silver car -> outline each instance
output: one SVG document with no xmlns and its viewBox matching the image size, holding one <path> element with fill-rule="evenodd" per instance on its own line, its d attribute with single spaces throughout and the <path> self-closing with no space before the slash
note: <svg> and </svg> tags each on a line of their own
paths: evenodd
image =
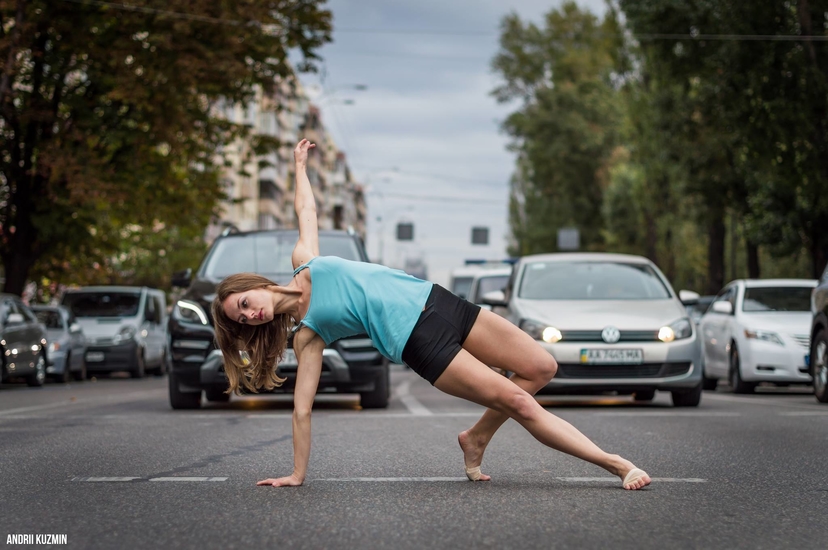
<svg viewBox="0 0 828 550">
<path fill-rule="evenodd" d="M 699 406 L 702 390 L 701 348 L 694 324 L 689 318 L 685 306 L 698 299 L 698 293 L 681 291 L 682 303 L 665 277 L 651 261 L 643 257 L 619 254 L 591 253 L 567 253 L 525 256 L 516 265 L 505 292 L 494 291 L 485 295 L 483 301 L 493 306 L 507 307 L 505 317 L 534 337 L 559 363 L 558 373 L 542 392 L 585 394 L 611 392 L 634 395 L 639 402 L 652 400 L 657 390 L 671 391 L 674 406 Z"/>
</svg>

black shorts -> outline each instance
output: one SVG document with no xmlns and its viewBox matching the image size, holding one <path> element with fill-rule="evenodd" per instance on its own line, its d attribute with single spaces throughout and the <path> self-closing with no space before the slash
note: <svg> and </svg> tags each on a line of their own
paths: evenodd
<svg viewBox="0 0 828 550">
<path fill-rule="evenodd" d="M 481 308 L 476 305 L 458 297 L 441 286 L 434 284 L 425 306 L 403 350 L 402 359 L 407 365 L 433 385 L 461 349 L 464 342 L 472 328 Z"/>
</svg>

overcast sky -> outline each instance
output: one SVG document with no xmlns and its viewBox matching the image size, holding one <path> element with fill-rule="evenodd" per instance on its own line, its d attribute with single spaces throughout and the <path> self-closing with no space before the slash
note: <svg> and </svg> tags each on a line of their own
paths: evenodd
<svg viewBox="0 0 828 550">
<path fill-rule="evenodd" d="M 515 105 L 499 105 L 489 93 L 500 82 L 489 66 L 498 49 L 498 26 L 504 15 L 514 11 L 523 19 L 541 23 L 544 14 L 560 5 L 560 1 L 517 0 L 512 2 L 469 0 L 423 0 L 403 2 L 384 0 L 332 0 L 327 4 L 333 15 L 333 43 L 319 50 L 324 60 L 320 74 L 301 75 L 311 94 L 318 94 L 324 121 L 340 148 L 345 151 L 356 180 L 368 186 L 369 218 L 367 244 L 370 258 L 400 268 L 406 256 L 419 256 L 427 263 L 429 280 L 447 286 L 451 269 L 461 265 L 466 258 L 504 259 L 508 232 L 508 185 L 515 159 L 506 149 L 508 139 L 500 130 L 500 123 Z M 415 242 L 396 243 L 395 226 L 400 221 L 415 223 Z M 489 246 L 470 245 L 472 226 L 489 227 Z M 603 0 L 582 0 L 579 4 L 601 15 L 604 11 Z M 355 85 L 368 86 L 364 92 L 350 89 Z"/>
</svg>

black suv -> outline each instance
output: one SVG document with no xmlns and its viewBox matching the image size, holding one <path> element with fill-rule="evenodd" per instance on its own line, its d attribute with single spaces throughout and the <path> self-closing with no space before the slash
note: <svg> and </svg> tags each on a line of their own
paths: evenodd
<svg viewBox="0 0 828 550">
<path fill-rule="evenodd" d="M 293 276 L 291 255 L 298 238 L 298 230 L 269 230 L 249 232 L 226 232 L 216 239 L 194 277 L 189 269 L 173 275 L 172 286 L 187 287 L 186 293 L 175 304 L 169 320 L 169 333 L 172 362 L 169 383 L 170 402 L 173 409 L 190 409 L 200 407 L 202 389 L 208 401 L 227 402 L 230 396 L 224 393 L 228 386 L 223 367 L 223 356 L 215 345 L 210 307 L 218 283 L 227 276 L 241 272 L 253 272 L 264 276 L 281 285 L 287 284 Z M 322 372 L 317 391 L 334 391 L 359 394 L 362 408 L 386 408 L 389 400 L 389 362 L 374 346 L 367 334 L 338 340 L 324 350 Z M 319 247 L 321 256 L 336 256 L 355 261 L 369 261 L 359 235 L 343 231 L 319 231 Z M 285 355 L 278 367 L 279 375 L 288 379 L 273 392 L 292 392 L 295 385 L 297 363 L 290 340 Z"/>
</svg>

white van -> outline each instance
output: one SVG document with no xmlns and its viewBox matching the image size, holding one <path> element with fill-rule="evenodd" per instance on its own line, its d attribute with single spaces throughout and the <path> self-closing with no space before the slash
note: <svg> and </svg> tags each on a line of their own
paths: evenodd
<svg viewBox="0 0 828 550">
<path fill-rule="evenodd" d="M 161 376 L 166 370 L 167 360 L 167 326 L 165 293 L 161 290 L 144 287 L 116 286 L 91 286 L 67 291 L 63 296 L 61 303 L 72 311 L 87 338 L 88 346 L 85 356 L 88 373 L 120 371 L 129 371 L 132 378 L 142 378 L 149 370 Z"/>
</svg>

